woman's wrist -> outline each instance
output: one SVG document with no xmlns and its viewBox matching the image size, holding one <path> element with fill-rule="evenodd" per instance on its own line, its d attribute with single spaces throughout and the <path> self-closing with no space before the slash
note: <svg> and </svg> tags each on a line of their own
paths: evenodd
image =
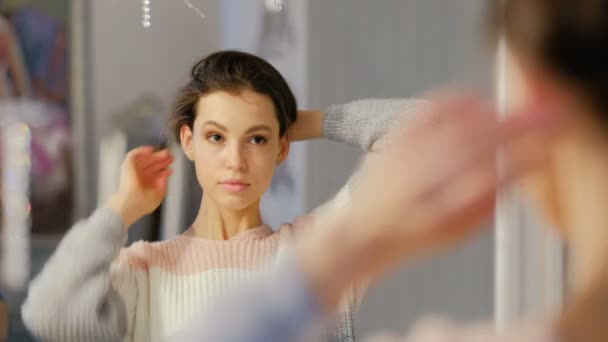
<svg viewBox="0 0 608 342">
<path fill-rule="evenodd" d="M 302 238 L 296 248 L 297 256 L 303 274 L 309 281 L 313 290 L 326 310 L 331 311 L 335 308 L 345 289 L 355 282 L 366 277 L 369 270 L 365 268 L 365 261 L 361 259 L 365 248 L 359 241 L 350 239 L 348 231 L 351 225 L 346 216 L 337 217 L 324 221 L 323 226 L 313 231 L 308 235 Z"/>
<path fill-rule="evenodd" d="M 301 270 L 327 311 L 333 310 L 347 288 L 358 282 L 365 281 L 378 278 L 389 269 L 411 257 L 415 252 L 415 241 L 406 241 L 402 238 L 389 233 L 395 228 L 380 222 L 375 223 L 362 220 L 352 213 L 352 209 L 338 209 L 331 217 L 323 221 L 319 227 L 300 240 L 296 250 Z"/>
<path fill-rule="evenodd" d="M 323 137 L 323 130 L 322 128 L 324 113 L 320 111 L 304 110 L 300 110 L 298 113 L 298 117 L 296 121 L 289 131 L 289 136 L 292 141 L 297 141 L 318 139 Z"/>
<path fill-rule="evenodd" d="M 120 216 L 123 222 L 124 228 L 126 230 L 136 221 L 143 216 L 139 212 L 135 206 L 130 203 L 128 196 L 118 193 L 114 193 L 108 200 L 105 205 L 105 206 L 113 211 Z"/>
</svg>

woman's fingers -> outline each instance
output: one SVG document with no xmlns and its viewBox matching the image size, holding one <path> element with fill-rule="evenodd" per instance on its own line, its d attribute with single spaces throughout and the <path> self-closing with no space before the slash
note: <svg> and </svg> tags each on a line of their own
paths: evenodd
<svg viewBox="0 0 608 342">
<path fill-rule="evenodd" d="M 171 169 L 165 169 L 157 173 L 155 180 L 155 187 L 163 192 L 166 190 L 168 182 L 169 177 L 173 174 Z"/>
<path fill-rule="evenodd" d="M 470 112 L 465 115 L 458 115 L 459 113 L 446 114 L 442 124 L 430 133 L 431 138 L 427 143 L 427 154 L 435 159 L 435 167 L 440 170 L 454 173 L 442 175 L 449 180 L 464 169 L 471 167 L 488 158 L 494 158 L 499 147 L 510 144 L 514 141 L 532 135 L 542 135 L 551 128 L 542 119 L 529 115 L 511 115 L 500 122 L 496 113 L 490 106 L 480 101 L 475 105 L 469 106 Z"/>
<path fill-rule="evenodd" d="M 166 149 L 159 151 L 155 151 L 151 146 L 147 146 L 143 147 L 137 148 L 128 153 L 131 154 L 135 165 L 138 170 L 146 169 L 154 166 L 158 163 L 167 161 L 172 160 L 172 156 L 170 152 Z"/>
<path fill-rule="evenodd" d="M 453 177 L 440 184 L 432 194 L 425 199 L 424 207 L 433 208 L 433 215 L 420 216 L 420 227 L 427 227 L 432 230 L 439 229 L 437 233 L 438 241 L 457 241 L 459 237 L 464 237 L 476 229 L 493 212 L 496 194 L 499 190 L 525 175 L 535 170 L 546 162 L 546 156 L 543 149 L 527 148 L 528 136 L 524 136 L 524 141 L 519 139 L 504 147 L 499 158 L 495 154 L 491 153 L 471 164 Z"/>
<path fill-rule="evenodd" d="M 155 173 L 156 173 L 166 168 L 173 163 L 174 160 L 172 156 L 169 155 L 168 157 L 164 157 L 164 156 L 159 158 L 153 163 L 143 170 L 146 172 Z"/>
<path fill-rule="evenodd" d="M 404 228 L 400 233 L 417 234 L 422 238 L 441 241 L 462 235 L 474 229 L 477 223 L 490 214 L 494 207 L 494 199 L 498 189 L 540 165 L 544 159 L 541 150 L 521 148 L 520 141 L 544 136 L 547 129 L 542 118 L 526 116 L 510 116 L 499 122 L 496 112 L 484 101 L 466 96 L 462 98 L 454 98 L 434 105 L 435 119 L 416 122 L 405 122 L 389 138 L 391 139 L 383 151 L 366 158 L 354 201 L 360 204 L 360 211 L 382 218 L 388 228 L 395 224 Z M 497 151 L 502 148 L 503 154 L 499 170 Z M 374 193 L 373 199 L 364 199 Z M 400 226 L 399 221 L 408 223 Z M 361 196 L 363 200 L 358 200 L 356 196 Z"/>
<path fill-rule="evenodd" d="M 132 160 L 136 176 L 141 183 L 140 184 L 146 187 L 153 186 L 153 187 L 157 186 L 158 179 L 167 178 L 171 173 L 168 168 L 172 163 L 174 159 L 169 150 L 155 151 L 151 146 L 137 147 L 128 153 L 127 158 Z"/>
<path fill-rule="evenodd" d="M 126 159 L 131 159 L 135 164 L 139 166 L 143 162 L 154 152 L 154 149 L 150 146 L 141 146 L 135 148 L 131 150 L 127 153 Z"/>
<path fill-rule="evenodd" d="M 161 151 L 153 152 L 148 153 L 147 151 L 139 153 L 134 156 L 134 162 L 135 170 L 138 174 L 143 175 L 152 175 L 161 170 L 169 166 L 174 160 L 173 156 L 166 150 Z"/>
</svg>

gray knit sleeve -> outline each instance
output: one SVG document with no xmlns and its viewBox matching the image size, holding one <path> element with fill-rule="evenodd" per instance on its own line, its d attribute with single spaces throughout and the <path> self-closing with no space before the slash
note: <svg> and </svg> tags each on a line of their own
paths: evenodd
<svg viewBox="0 0 608 342">
<path fill-rule="evenodd" d="M 403 118 L 421 111 L 429 105 L 429 101 L 418 99 L 365 99 L 338 105 L 331 105 L 324 111 L 323 128 L 323 133 L 325 137 L 331 140 L 348 143 L 359 146 L 363 151 L 370 151 L 375 150 L 375 145 L 387 131 Z"/>
<path fill-rule="evenodd" d="M 88 219 L 76 223 L 66 235 L 42 270 L 30 284 L 28 295 L 21 309 L 24 322 L 33 335 L 45 341 L 116 341 L 123 340 L 127 334 L 127 310 L 124 301 L 112 285 L 110 268 L 125 241 L 126 233 L 120 217 L 109 209 L 103 208 L 93 213 Z"/>
</svg>

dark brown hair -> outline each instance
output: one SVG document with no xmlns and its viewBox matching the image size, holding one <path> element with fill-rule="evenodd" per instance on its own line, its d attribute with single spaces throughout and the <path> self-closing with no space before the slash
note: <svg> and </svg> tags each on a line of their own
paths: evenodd
<svg viewBox="0 0 608 342">
<path fill-rule="evenodd" d="M 224 91 L 235 93 L 248 89 L 260 94 L 269 96 L 273 103 L 277 119 L 279 123 L 279 134 L 282 138 L 297 118 L 297 105 L 296 100 L 287 82 L 276 68 L 260 57 L 240 51 L 224 50 L 209 55 L 195 64 L 191 71 L 190 82 L 178 92 L 173 108 L 170 125 L 178 142 L 180 141 L 180 130 L 183 125 L 187 125 L 192 129 L 196 114 L 196 106 L 201 96 L 217 91 Z"/>
<path fill-rule="evenodd" d="M 495 33 L 502 33 L 511 46 L 519 53 L 546 67 L 558 77 L 568 82 L 579 90 L 580 95 L 594 107 L 600 119 L 608 126 L 608 0 L 493 0 L 491 7 L 492 11 L 491 22 Z"/>
</svg>

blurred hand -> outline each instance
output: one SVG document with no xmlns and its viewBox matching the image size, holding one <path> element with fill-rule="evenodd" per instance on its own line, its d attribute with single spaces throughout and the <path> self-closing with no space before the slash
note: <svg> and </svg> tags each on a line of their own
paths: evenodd
<svg viewBox="0 0 608 342">
<path fill-rule="evenodd" d="M 532 136 L 542 135 L 548 130 L 547 119 L 542 113 L 513 114 L 500 123 L 498 115 L 490 103 L 471 95 L 452 94 L 434 98 L 431 108 L 414 119 L 403 123 L 388 135 L 386 147 L 377 153 L 369 154 L 362 166 L 361 177 L 353 189 L 352 202 L 348 215 L 358 229 L 359 238 L 368 241 L 374 254 L 389 264 L 407 252 L 418 250 L 426 251 L 458 241 L 477 229 L 483 221 L 493 212 L 497 190 L 527 172 L 538 166 L 545 160 L 542 149 L 516 150 L 517 143 Z M 498 173 L 497 150 L 502 146 L 501 169 Z"/>
<path fill-rule="evenodd" d="M 150 146 L 136 148 L 128 152 L 121 166 L 121 170 L 119 186 L 116 192 L 111 197 L 106 205 L 122 216 L 126 230 L 133 223 L 142 217 L 154 211 L 161 203 L 166 193 L 167 187 L 168 179 L 172 171 L 168 168 L 173 161 L 173 157 L 168 150 L 156 151 Z"/>
<path fill-rule="evenodd" d="M 347 284 L 336 284 L 338 276 L 347 283 L 369 277 L 373 277 L 415 252 L 427 252 L 461 240 L 476 230 L 493 211 L 497 190 L 540 164 L 545 159 L 541 149 L 514 149 L 518 142 L 531 136 L 543 135 L 548 131 L 547 118 L 542 112 L 511 115 L 501 123 L 497 119 L 498 115 L 489 103 L 472 95 L 451 94 L 432 98 L 432 106 L 414 117 L 408 118 L 387 134 L 386 143 L 382 150 L 367 155 L 351 194 L 351 204 L 335 213 L 327 223 L 329 227 L 310 237 L 300 250 L 305 270 L 322 290 L 322 297 L 331 302 L 331 289 Z M 501 173 L 497 171 L 497 149 L 502 148 Z"/>
</svg>

